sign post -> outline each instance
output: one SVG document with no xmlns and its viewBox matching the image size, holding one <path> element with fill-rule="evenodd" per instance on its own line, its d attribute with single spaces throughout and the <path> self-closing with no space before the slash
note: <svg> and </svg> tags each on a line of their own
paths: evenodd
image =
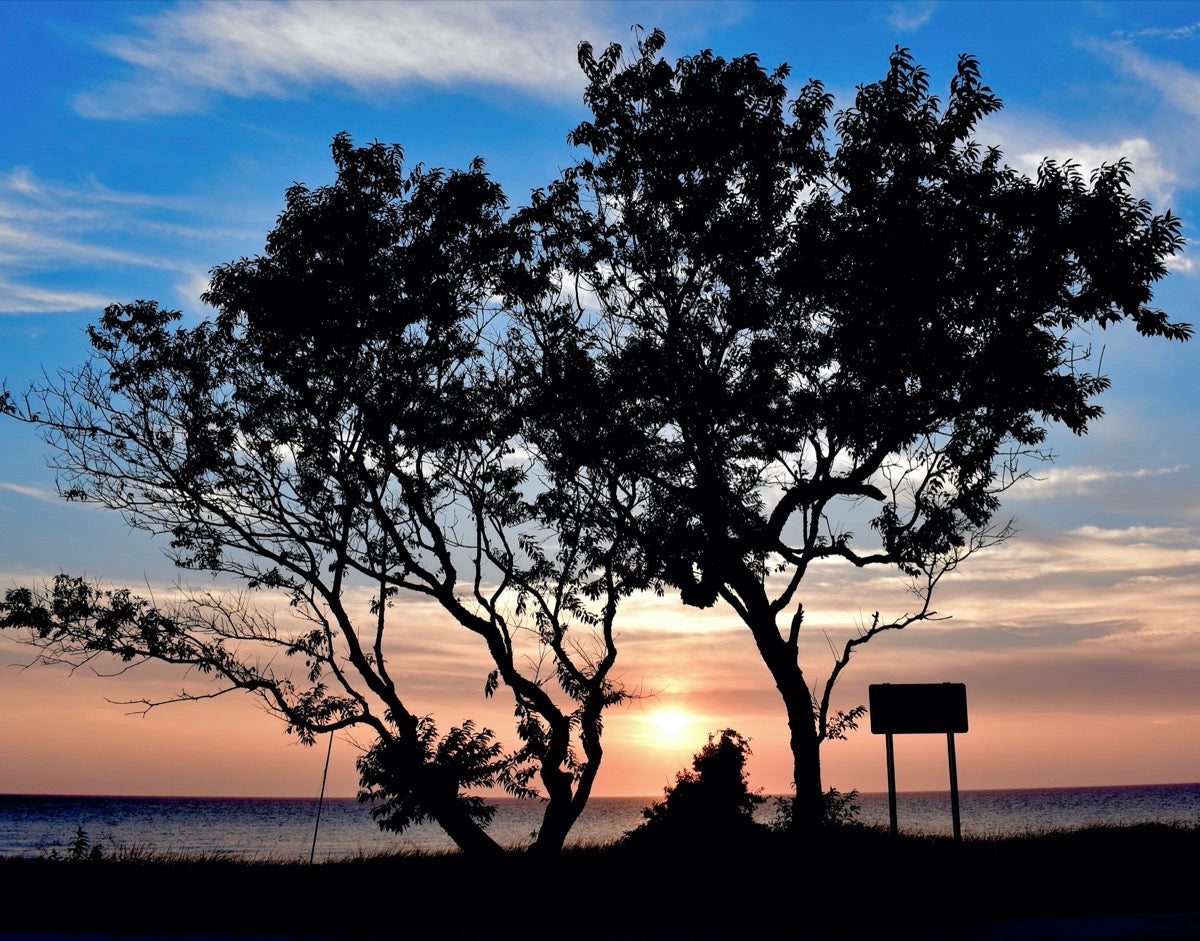
<svg viewBox="0 0 1200 941">
<path fill-rule="evenodd" d="M 947 740 L 954 841 L 961 842 L 961 829 L 954 733 L 968 731 L 965 684 L 957 683 L 936 684 L 873 684 L 869 686 L 869 698 L 872 734 L 885 734 L 889 801 L 890 832 L 894 835 L 898 834 L 893 734 L 915 734 L 946 733 Z"/>
</svg>

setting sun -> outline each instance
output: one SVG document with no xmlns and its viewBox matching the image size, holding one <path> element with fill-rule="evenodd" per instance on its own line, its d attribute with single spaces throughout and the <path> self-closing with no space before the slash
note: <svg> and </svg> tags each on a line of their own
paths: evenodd
<svg viewBox="0 0 1200 941">
<path fill-rule="evenodd" d="M 696 721 L 696 717 L 676 710 L 659 710 L 645 717 L 658 743 L 665 746 L 674 746 L 686 741 L 693 726 Z"/>
</svg>

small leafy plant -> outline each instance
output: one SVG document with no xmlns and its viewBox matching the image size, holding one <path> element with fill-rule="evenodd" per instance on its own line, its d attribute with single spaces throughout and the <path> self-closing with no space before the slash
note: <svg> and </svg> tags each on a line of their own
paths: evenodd
<svg viewBox="0 0 1200 941">
<path fill-rule="evenodd" d="M 824 794 L 822 824 L 826 827 L 853 827 L 862 826 L 859 818 L 861 811 L 858 789 L 853 789 L 845 793 L 831 786 Z M 793 816 L 794 798 L 782 797 L 775 799 L 775 819 L 771 825 L 774 832 L 787 833 L 791 830 Z"/>
<path fill-rule="evenodd" d="M 65 854 L 60 854 L 57 849 L 52 848 L 47 855 L 49 859 L 73 862 L 95 862 L 103 859 L 103 852 L 101 844 L 92 842 L 87 833 L 80 824 L 76 826 L 74 834 L 67 845 Z"/>
</svg>

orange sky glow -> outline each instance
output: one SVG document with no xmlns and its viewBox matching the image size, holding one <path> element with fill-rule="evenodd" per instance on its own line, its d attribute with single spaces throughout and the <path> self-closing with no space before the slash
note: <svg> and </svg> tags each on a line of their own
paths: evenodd
<svg viewBox="0 0 1200 941">
<path fill-rule="evenodd" d="M 846 670 L 833 702 L 842 709 L 866 702 L 869 682 L 956 682 L 967 685 L 971 730 L 957 737 L 960 784 L 964 789 L 1195 781 L 1200 778 L 1200 718 L 1195 681 L 1200 652 L 1190 620 L 1200 598 L 1194 573 L 1200 551 L 1189 539 L 1148 545 L 1145 531 L 1093 529 L 1065 534 L 1026 533 L 972 560 L 940 586 L 935 609 L 954 616 L 873 639 Z M 151 664 L 114 678 L 44 666 L 24 670 L 8 665 L 1 684 L 0 792 L 306 796 L 318 788 L 324 749 L 302 747 L 250 696 L 235 693 L 212 701 L 159 707 L 143 717 L 109 700 L 169 697 L 184 686 L 202 693 L 205 681 Z M 752 739 L 751 784 L 769 794 L 787 791 L 791 781 L 783 709 L 745 629 L 728 610 L 686 610 L 670 597 L 629 598 L 622 610 L 618 675 L 634 697 L 608 714 L 598 796 L 658 795 L 712 731 L 732 727 Z M 398 680 L 444 727 L 472 716 L 512 744 L 511 707 L 502 688 L 491 701 L 481 696 L 488 665 L 472 638 L 424 604 L 411 604 L 396 622 Z M 871 614 L 856 605 L 859 598 L 904 605 L 900 583 L 885 572 L 860 575 L 832 563 L 813 574 L 803 659 L 812 678 L 823 677 L 832 659 L 828 648 Z M 826 785 L 872 791 L 886 789 L 882 737 L 871 735 L 868 720 L 845 741 L 826 743 L 823 752 Z M 938 736 L 907 736 L 897 742 L 897 781 L 902 791 L 946 788 L 945 742 Z M 354 735 L 336 738 L 328 793 L 352 797 L 356 788 Z M 4 662 L 14 664 L 29 656 L 5 637 Z"/>
</svg>

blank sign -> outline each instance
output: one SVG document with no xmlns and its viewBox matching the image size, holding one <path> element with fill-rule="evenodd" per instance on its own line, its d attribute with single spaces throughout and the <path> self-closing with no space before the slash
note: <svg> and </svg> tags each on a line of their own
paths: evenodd
<svg viewBox="0 0 1200 941">
<path fill-rule="evenodd" d="M 966 733 L 968 728 L 965 683 L 937 683 L 933 684 L 874 684 L 869 686 L 869 705 L 872 734 Z"/>
</svg>

